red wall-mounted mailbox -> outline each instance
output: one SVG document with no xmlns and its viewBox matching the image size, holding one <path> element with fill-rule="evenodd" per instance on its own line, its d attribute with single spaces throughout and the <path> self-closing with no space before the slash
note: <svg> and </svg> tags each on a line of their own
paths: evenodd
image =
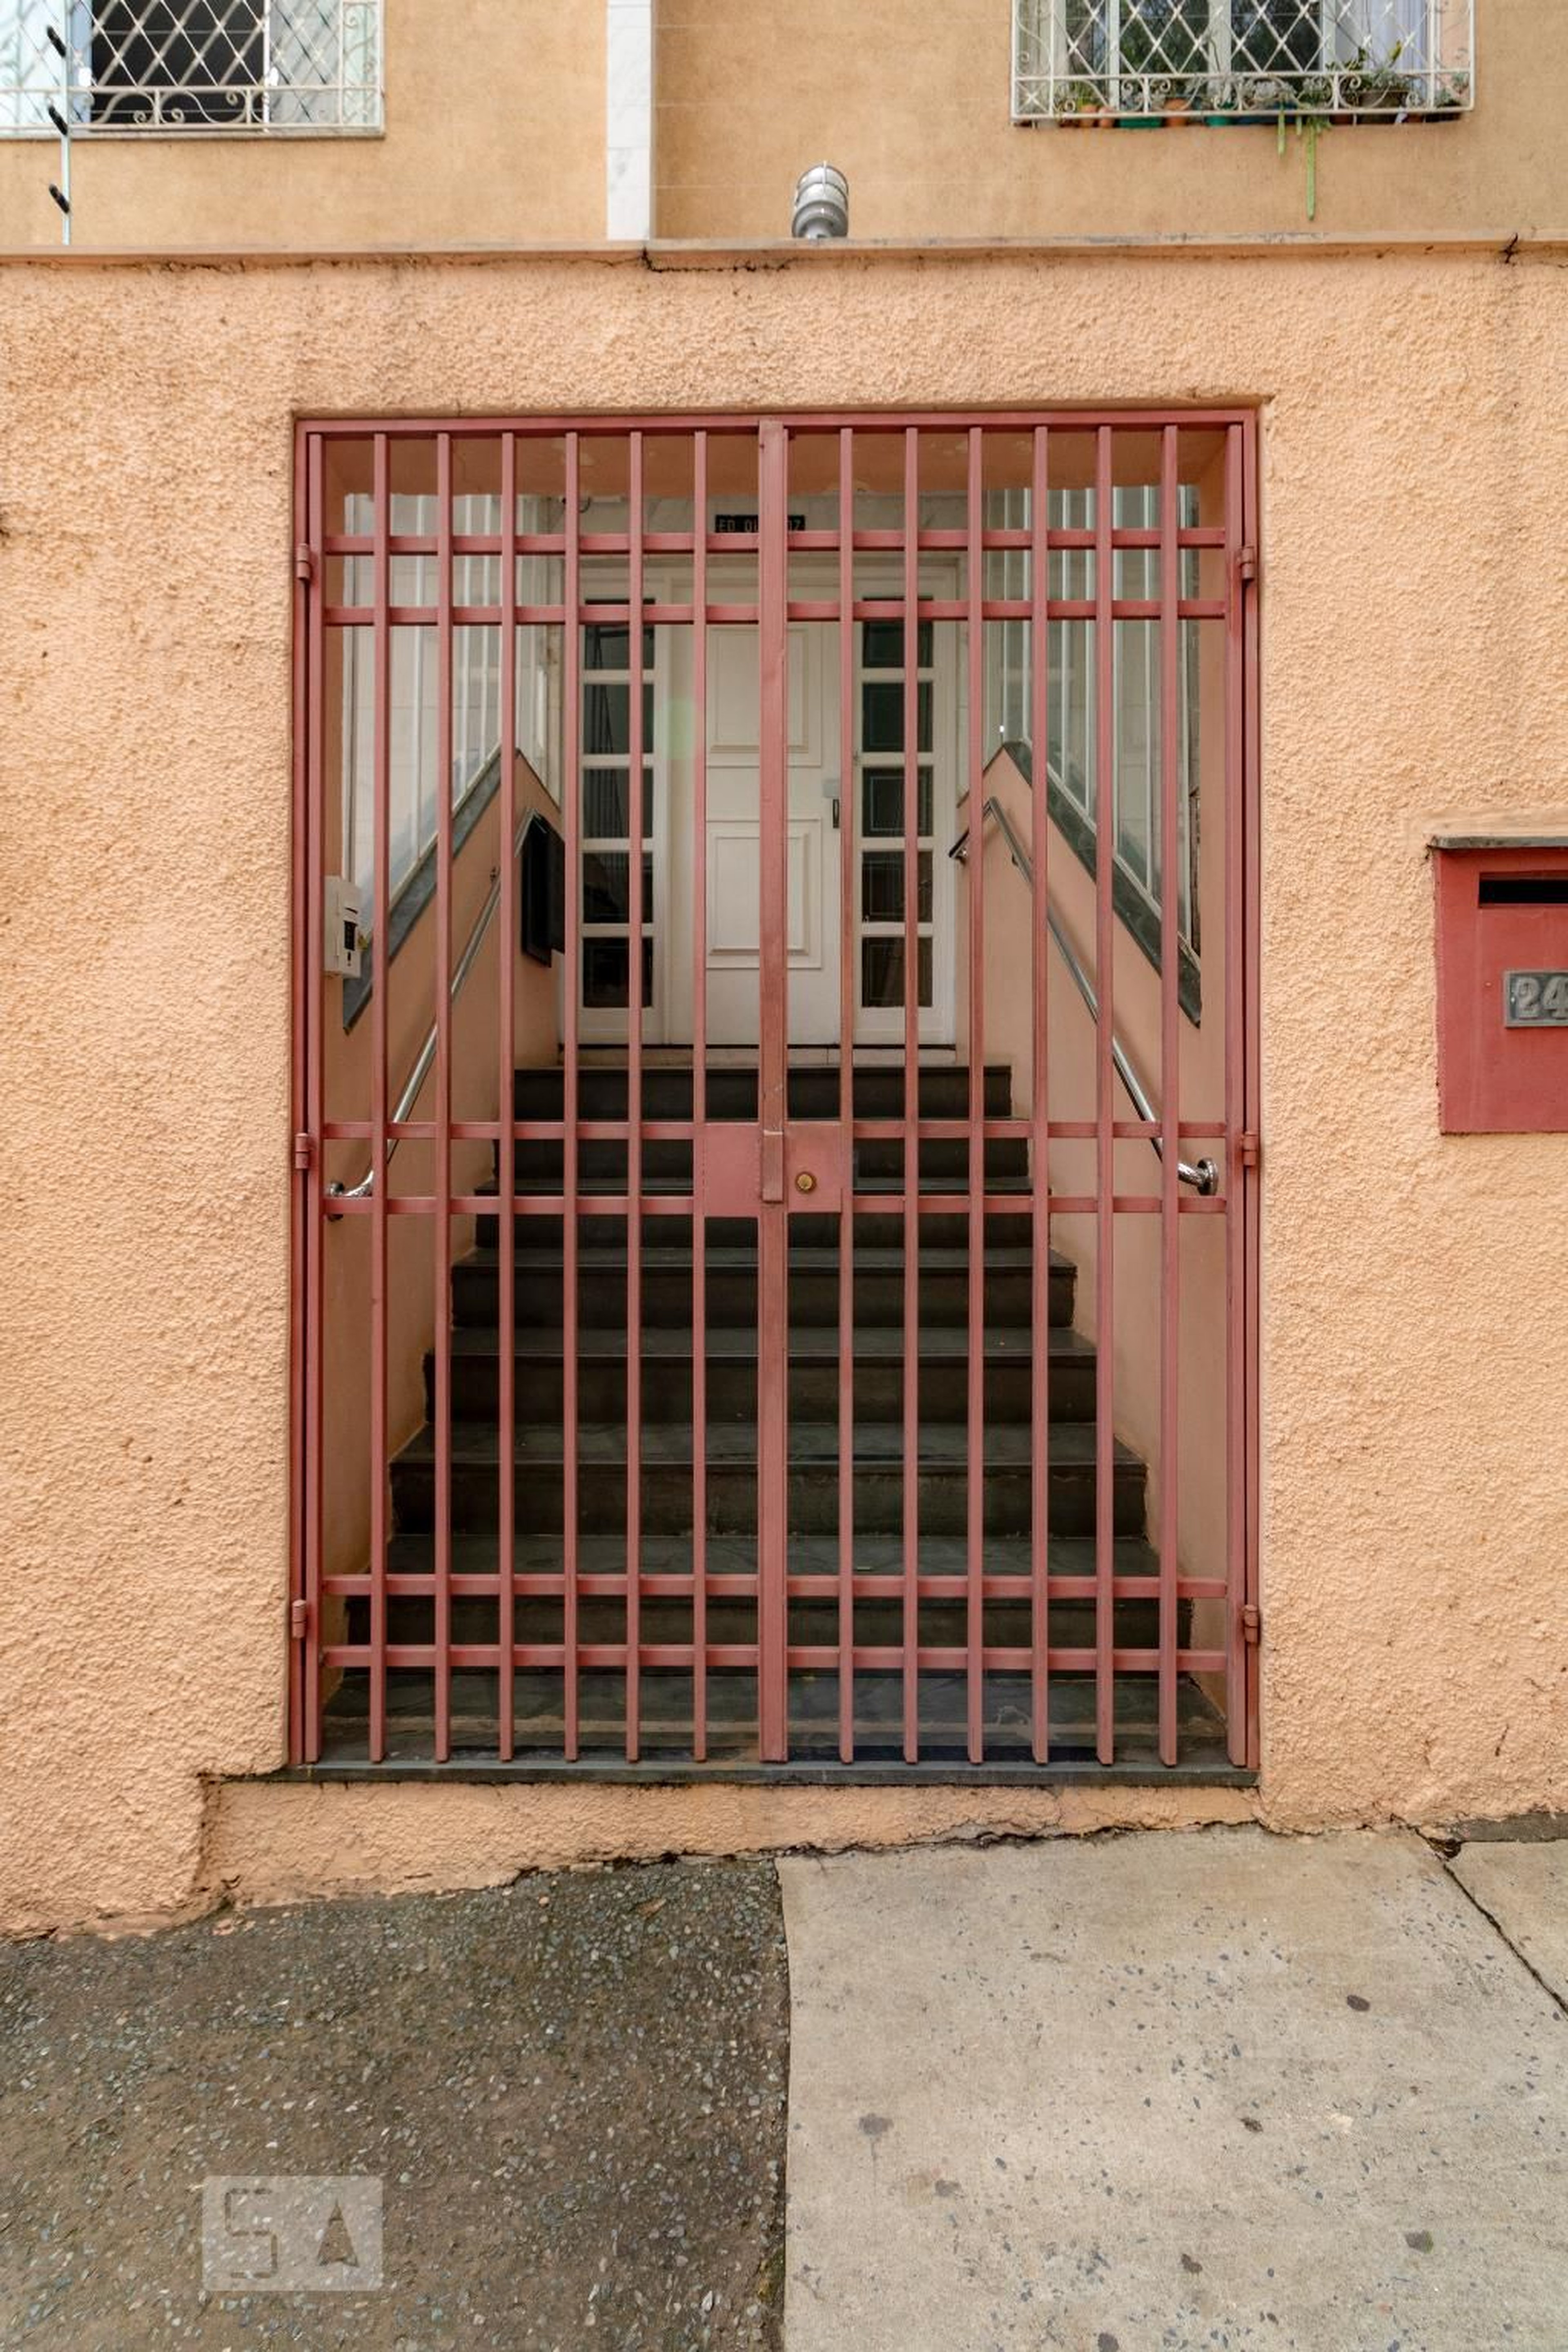
<svg viewBox="0 0 1568 2352">
<path fill-rule="evenodd" d="M 1568 1131 L 1568 839 L 1489 845 L 1472 839 L 1436 842 L 1437 1005 L 1440 1125 L 1444 1132 Z"/>
</svg>

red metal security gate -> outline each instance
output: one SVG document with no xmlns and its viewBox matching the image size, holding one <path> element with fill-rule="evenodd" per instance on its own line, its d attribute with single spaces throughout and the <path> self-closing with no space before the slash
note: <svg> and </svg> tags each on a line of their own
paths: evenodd
<svg viewBox="0 0 1568 2352">
<path fill-rule="evenodd" d="M 295 1363 L 297 1538 L 291 1616 L 291 1759 L 305 1769 L 638 1768 L 651 1772 L 1247 1770 L 1255 1765 L 1256 485 L 1248 415 L 526 420 L 307 425 L 299 441 Z M 745 813 L 713 816 L 719 748 L 755 657 Z M 753 1034 L 714 1058 L 709 991 L 755 975 Z M 837 1054 L 794 1050 L 804 994 L 837 980 Z M 832 828 L 799 805 L 799 772 L 814 731 L 836 763 Z M 755 882 L 714 895 L 718 855 Z"/>
</svg>

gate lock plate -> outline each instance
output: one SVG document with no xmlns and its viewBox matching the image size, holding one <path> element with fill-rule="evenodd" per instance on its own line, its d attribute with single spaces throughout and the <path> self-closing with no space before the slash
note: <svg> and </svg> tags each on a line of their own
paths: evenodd
<svg viewBox="0 0 1568 2352">
<path fill-rule="evenodd" d="M 840 1121 L 794 1122 L 784 1131 L 785 1199 L 789 1210 L 831 1215 L 842 1210 L 851 1188 L 849 1181 L 850 1143 Z"/>
<path fill-rule="evenodd" d="M 701 1210 L 709 1217 L 754 1218 L 764 1205 L 782 1205 L 787 1210 L 831 1215 L 840 1211 L 850 1189 L 848 1179 L 851 1155 L 848 1139 L 837 1121 L 803 1121 L 779 1130 L 742 1122 L 717 1121 L 705 1126 L 697 1146 Z"/>
</svg>

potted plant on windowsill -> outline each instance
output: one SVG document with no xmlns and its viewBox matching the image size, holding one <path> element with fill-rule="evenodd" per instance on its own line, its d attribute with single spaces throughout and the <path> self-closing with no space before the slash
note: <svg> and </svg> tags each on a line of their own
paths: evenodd
<svg viewBox="0 0 1568 2352">
<path fill-rule="evenodd" d="M 1107 126 L 1111 120 L 1105 95 L 1097 84 L 1080 80 L 1068 83 L 1058 94 L 1055 102 L 1055 114 L 1058 121 L 1089 129 Z"/>
<path fill-rule="evenodd" d="M 1374 61 L 1370 51 L 1362 47 L 1338 74 L 1339 90 L 1345 119 L 1352 121 L 1368 118 L 1396 119 L 1409 110 L 1419 97 L 1407 72 L 1401 71 L 1399 62 L 1405 45 L 1401 39 L 1380 64 Z"/>
<path fill-rule="evenodd" d="M 1163 92 L 1163 120 L 1169 124 L 1177 126 L 1186 123 L 1196 123 L 1201 121 L 1205 86 L 1203 82 L 1183 76 L 1160 86 Z"/>
</svg>

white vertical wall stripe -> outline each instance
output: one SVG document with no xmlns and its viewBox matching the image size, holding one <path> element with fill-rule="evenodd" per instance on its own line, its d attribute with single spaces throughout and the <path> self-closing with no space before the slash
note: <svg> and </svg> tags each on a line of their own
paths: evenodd
<svg viewBox="0 0 1568 2352">
<path fill-rule="evenodd" d="M 605 234 L 612 241 L 646 241 L 652 235 L 653 0 L 606 0 L 605 142 Z"/>
</svg>

